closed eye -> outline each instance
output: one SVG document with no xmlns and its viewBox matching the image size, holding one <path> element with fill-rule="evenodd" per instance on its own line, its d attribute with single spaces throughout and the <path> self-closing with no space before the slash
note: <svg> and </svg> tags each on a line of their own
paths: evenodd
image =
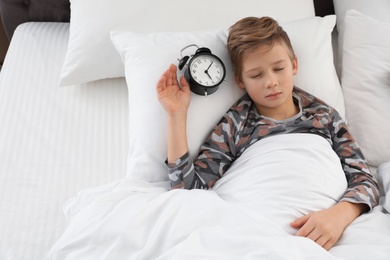
<svg viewBox="0 0 390 260">
<path fill-rule="evenodd" d="M 284 67 L 281 67 L 273 69 L 276 71 L 280 71 L 284 69 Z"/>
<path fill-rule="evenodd" d="M 260 73 L 257 73 L 259 74 L 252 75 L 251 78 L 258 78 L 262 76 L 264 74 Z"/>
</svg>

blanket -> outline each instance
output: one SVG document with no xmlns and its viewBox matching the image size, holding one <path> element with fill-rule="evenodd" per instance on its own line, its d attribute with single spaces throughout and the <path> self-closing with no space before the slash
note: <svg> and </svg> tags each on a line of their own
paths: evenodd
<svg viewBox="0 0 390 260">
<path fill-rule="evenodd" d="M 328 208 L 336 203 L 346 190 L 346 180 L 338 158 L 327 141 L 320 136 L 309 134 L 290 134 L 266 138 L 255 143 L 237 159 L 228 171 L 211 190 L 169 190 L 165 183 L 162 185 L 127 179 L 107 186 L 81 192 L 65 205 L 66 213 L 70 222 L 67 229 L 48 254 L 48 259 L 204 259 L 382 259 L 390 259 L 390 215 L 383 212 L 381 207 L 376 207 L 373 211 L 358 218 L 347 228 L 339 242 L 328 252 L 308 238 L 294 236 L 296 231 L 290 227 L 289 223 L 299 217 L 312 211 Z"/>
</svg>

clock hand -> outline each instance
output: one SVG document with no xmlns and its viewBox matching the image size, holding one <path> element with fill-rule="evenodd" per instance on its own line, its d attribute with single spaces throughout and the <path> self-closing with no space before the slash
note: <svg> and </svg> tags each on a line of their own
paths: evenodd
<svg viewBox="0 0 390 260">
<path fill-rule="evenodd" d="M 210 79 L 212 80 L 212 79 L 208 72 L 209 69 L 212 65 L 214 61 L 212 62 L 211 63 L 205 71 L 205 72 Z"/>
<path fill-rule="evenodd" d="M 206 73 L 207 73 L 209 69 L 212 65 L 214 61 L 213 60 L 207 69 L 206 68 Z"/>
<path fill-rule="evenodd" d="M 205 72 L 210 79 L 211 81 L 212 79 L 212 78 L 209 74 L 207 70 Z"/>
</svg>

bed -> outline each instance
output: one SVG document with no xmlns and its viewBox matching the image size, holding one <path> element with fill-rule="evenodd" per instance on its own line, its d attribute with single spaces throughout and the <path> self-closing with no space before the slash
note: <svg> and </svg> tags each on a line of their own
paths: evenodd
<svg viewBox="0 0 390 260">
<path fill-rule="evenodd" d="M 222 6 L 216 1 L 181 1 L 177 0 L 153 1 L 85 0 L 59 1 L 16 1 L 0 0 L 0 11 L 10 44 L 0 76 L 0 260 L 81 259 L 390 259 L 390 137 L 387 132 L 390 127 L 390 41 L 390 8 L 388 0 L 344 0 L 324 1 L 301 0 L 249 1 L 244 5 L 239 1 L 229 0 Z M 228 72 L 231 68 L 224 47 L 227 29 L 240 17 L 264 15 L 275 17 L 289 34 L 298 57 L 300 71 L 296 77 L 296 85 L 314 94 L 336 108 L 345 119 L 365 154 L 373 174 L 380 184 L 381 194 L 379 205 L 353 222 L 335 247 L 327 252 L 310 240 L 291 236 L 292 231 L 285 224 L 292 217 L 331 205 L 335 202 L 344 186 L 330 188 L 333 176 L 318 183 L 319 176 L 304 180 L 304 185 L 297 190 L 313 184 L 312 197 L 307 193 L 297 194 L 293 200 L 288 187 L 292 177 L 280 182 L 271 181 L 284 177 L 265 174 L 260 178 L 249 168 L 241 175 L 248 163 L 244 159 L 233 166 L 235 171 L 222 179 L 213 190 L 170 190 L 164 161 L 166 156 L 166 117 L 155 96 L 155 83 L 168 64 L 177 62 L 182 48 L 190 43 L 206 46 L 224 60 Z M 293 169 L 307 173 L 317 168 L 318 161 L 327 162 L 327 167 L 337 167 L 321 141 L 303 139 L 300 134 L 291 139 L 278 139 L 263 143 L 262 159 L 255 162 L 267 174 L 282 166 L 279 172 Z M 225 82 L 217 92 L 207 97 L 193 94 L 189 113 L 188 130 L 190 153 L 196 155 L 200 145 L 215 124 L 235 100 L 243 94 L 234 84 L 233 76 L 229 72 Z M 304 143 L 301 152 L 283 154 L 290 161 L 284 165 L 271 154 L 272 150 L 285 151 L 297 143 Z M 300 168 L 295 162 L 304 153 L 312 153 L 313 163 Z M 271 193 L 275 199 L 247 201 L 253 195 L 259 198 Z M 259 178 L 257 182 L 248 188 L 248 179 Z M 263 183 L 271 183 L 264 192 Z M 256 151 L 249 151 L 248 156 L 255 156 Z"/>
</svg>

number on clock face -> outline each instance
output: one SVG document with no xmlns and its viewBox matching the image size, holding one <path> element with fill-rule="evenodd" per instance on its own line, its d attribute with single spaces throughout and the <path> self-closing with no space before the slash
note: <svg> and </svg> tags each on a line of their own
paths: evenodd
<svg viewBox="0 0 390 260">
<path fill-rule="evenodd" d="M 212 56 L 208 55 L 198 55 L 191 63 L 190 68 L 190 72 L 193 79 L 198 83 L 204 86 L 214 86 L 219 84 L 223 78 L 224 69 L 220 61 Z"/>
</svg>

